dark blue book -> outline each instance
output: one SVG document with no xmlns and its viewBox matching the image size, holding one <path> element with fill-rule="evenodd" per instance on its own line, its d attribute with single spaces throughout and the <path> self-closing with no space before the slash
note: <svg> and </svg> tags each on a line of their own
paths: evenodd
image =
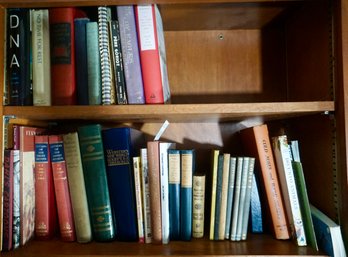
<svg viewBox="0 0 348 257">
<path fill-rule="evenodd" d="M 180 240 L 180 195 L 181 179 L 180 172 L 181 174 L 180 154 L 180 150 L 174 149 L 168 149 L 169 182 L 169 208 L 170 230 L 170 240 Z"/>
<path fill-rule="evenodd" d="M 144 146 L 143 133 L 132 128 L 123 127 L 107 129 L 102 131 L 106 164 L 111 203 L 116 222 L 117 239 L 123 241 L 138 241 L 137 218 L 134 185 L 133 165 L 132 161 L 136 154 L 136 149 L 139 149 Z"/>
<path fill-rule="evenodd" d="M 7 14 L 7 63 L 8 81 L 9 85 L 7 91 L 9 99 L 9 104 L 14 106 L 33 105 L 32 89 L 30 67 L 30 46 L 31 42 L 30 33 L 30 18 L 29 9 L 19 8 L 14 9 L 8 9 Z"/>
<path fill-rule="evenodd" d="M 180 211 L 180 229 L 181 239 L 187 241 L 191 239 L 192 233 L 192 187 L 193 175 L 195 168 L 195 150 L 181 150 L 181 187 L 180 192 L 181 196 Z"/>
<path fill-rule="evenodd" d="M 260 195 L 260 191 L 259 182 L 258 182 L 255 174 L 253 174 L 252 186 L 251 189 L 250 210 L 250 223 L 251 227 L 250 228 L 252 233 L 262 233 L 263 231 L 263 225 L 262 208 Z"/>
<path fill-rule="evenodd" d="M 218 162 L 217 179 L 216 198 L 215 220 L 214 231 L 214 240 L 219 240 L 219 235 L 220 217 L 221 207 L 222 189 L 222 185 L 223 169 L 224 155 L 222 154 L 220 154 L 218 158 Z"/>
<path fill-rule="evenodd" d="M 88 86 L 88 82 L 87 53 L 86 30 L 86 25 L 88 21 L 89 23 L 89 18 L 77 18 L 74 20 L 75 40 L 74 38 L 75 46 L 75 58 L 76 78 L 77 104 L 82 105 L 89 105 Z"/>
</svg>

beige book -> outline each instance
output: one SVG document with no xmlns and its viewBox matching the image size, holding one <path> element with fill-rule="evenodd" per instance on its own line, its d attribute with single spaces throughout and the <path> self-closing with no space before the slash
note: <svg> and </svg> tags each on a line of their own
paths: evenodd
<svg viewBox="0 0 348 257">
<path fill-rule="evenodd" d="M 134 177 L 135 195 L 136 203 L 137 219 L 138 231 L 139 243 L 145 243 L 144 234 L 144 226 L 143 209 L 142 198 L 141 177 L 141 159 L 138 155 L 137 157 L 133 157 L 133 165 Z"/>
<path fill-rule="evenodd" d="M 195 238 L 202 238 L 204 235 L 204 220 L 205 214 L 204 216 L 205 204 L 205 180 L 206 176 L 204 175 L 194 175 L 193 178 L 193 210 L 192 215 L 193 213 L 192 219 L 193 217 L 192 224 L 192 236 Z"/>
</svg>

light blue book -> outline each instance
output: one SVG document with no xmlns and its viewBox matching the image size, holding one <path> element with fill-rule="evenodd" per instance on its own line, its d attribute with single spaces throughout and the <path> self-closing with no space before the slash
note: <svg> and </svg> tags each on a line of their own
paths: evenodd
<svg viewBox="0 0 348 257">
<path fill-rule="evenodd" d="M 225 235 L 225 239 L 230 239 L 231 218 L 232 216 L 233 197 L 234 195 L 235 181 L 236 165 L 237 161 L 236 157 L 231 157 L 230 160 L 230 171 L 229 178 L 228 195 L 226 212 L 226 216 Z"/>
<path fill-rule="evenodd" d="M 237 166 L 236 175 L 235 188 L 233 204 L 232 219 L 230 236 L 230 240 L 232 241 L 236 241 L 237 231 L 239 206 L 240 192 L 242 179 L 243 165 L 243 157 L 237 157 Z"/>
</svg>

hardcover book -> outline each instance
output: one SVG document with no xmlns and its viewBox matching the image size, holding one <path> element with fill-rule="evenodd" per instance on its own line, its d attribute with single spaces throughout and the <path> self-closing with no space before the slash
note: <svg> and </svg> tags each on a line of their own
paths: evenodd
<svg viewBox="0 0 348 257">
<path fill-rule="evenodd" d="M 144 223 L 143 206 L 142 202 L 141 181 L 141 160 L 140 156 L 135 156 L 137 157 L 133 157 L 133 163 L 134 177 L 135 193 L 136 205 L 137 217 L 138 233 L 139 243 L 145 243 L 144 230 Z"/>
<path fill-rule="evenodd" d="M 14 172 L 13 179 L 14 184 L 13 187 L 13 249 L 19 248 L 20 244 L 20 223 L 21 225 L 20 216 L 20 151 L 18 150 L 14 150 L 13 153 L 13 174 Z"/>
<path fill-rule="evenodd" d="M 105 159 L 101 130 L 101 126 L 97 124 L 78 127 L 78 134 L 82 161 L 89 211 L 93 234 L 93 238 L 97 241 L 108 241 L 113 240 L 115 236 L 114 221 L 111 205 L 106 172 Z"/>
<path fill-rule="evenodd" d="M 115 217 L 117 233 L 117 239 L 123 241 L 134 241 L 138 240 L 136 203 L 135 198 L 134 184 L 133 163 L 132 164 L 133 157 L 137 156 L 136 152 L 142 145 L 145 142 L 141 131 L 126 127 L 116 128 L 106 129 L 102 131 L 105 156 L 107 173 L 111 199 L 111 203 Z"/>
<path fill-rule="evenodd" d="M 216 197 L 215 216 L 214 235 L 214 240 L 219 240 L 220 219 L 221 208 L 222 190 L 223 167 L 223 160 L 224 158 L 223 154 L 220 154 L 218 158 L 217 180 L 216 191 Z"/>
<path fill-rule="evenodd" d="M 251 225 L 250 229 L 252 233 L 262 233 L 263 231 L 263 218 L 261 200 L 259 182 L 254 172 L 252 180 L 251 196 L 250 207 L 250 225 Z"/>
<path fill-rule="evenodd" d="M 205 211 L 205 186 L 206 176 L 204 175 L 199 175 L 197 174 L 193 176 L 193 194 L 192 199 L 193 203 L 192 218 L 192 234 L 193 238 L 203 238 L 204 234 Z"/>
<path fill-rule="evenodd" d="M 230 160 L 231 158 L 229 153 L 224 153 L 223 155 L 222 172 L 221 195 L 220 216 L 220 222 L 218 232 L 218 240 L 224 240 L 225 238 L 226 218 L 227 200 L 228 196 L 228 184 L 229 180 L 230 164 Z"/>
<path fill-rule="evenodd" d="M 218 162 L 219 150 L 213 150 L 212 153 L 212 176 L 211 195 L 211 203 L 210 222 L 210 231 L 209 238 L 210 240 L 214 240 L 215 223 L 216 203 L 216 194 L 217 182 L 217 178 Z"/>
<path fill-rule="evenodd" d="M 232 212 L 233 201 L 235 184 L 235 178 L 236 168 L 237 158 L 235 157 L 231 157 L 230 160 L 229 180 L 228 185 L 228 192 L 227 203 L 226 214 L 225 233 L 225 239 L 230 239 L 231 222 Z"/>
</svg>

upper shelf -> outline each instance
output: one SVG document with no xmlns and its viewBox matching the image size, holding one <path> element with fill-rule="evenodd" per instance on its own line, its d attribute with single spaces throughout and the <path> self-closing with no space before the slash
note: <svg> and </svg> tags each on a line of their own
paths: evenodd
<svg viewBox="0 0 348 257">
<path fill-rule="evenodd" d="M 123 105 L 101 106 L 57 106 L 45 107 L 27 106 L 23 107 L 11 106 L 4 106 L 3 115 L 13 115 L 17 117 L 38 120 L 99 120 L 123 122 L 143 122 L 156 121 L 160 122 L 167 119 L 172 122 L 223 121 L 242 120 L 254 117 L 260 117 L 266 120 L 273 119 L 281 119 L 290 117 L 301 116 L 318 113 L 334 112 L 334 101 L 314 101 L 312 102 L 279 102 L 257 103 L 198 104 L 177 104 L 155 105 Z"/>
</svg>

